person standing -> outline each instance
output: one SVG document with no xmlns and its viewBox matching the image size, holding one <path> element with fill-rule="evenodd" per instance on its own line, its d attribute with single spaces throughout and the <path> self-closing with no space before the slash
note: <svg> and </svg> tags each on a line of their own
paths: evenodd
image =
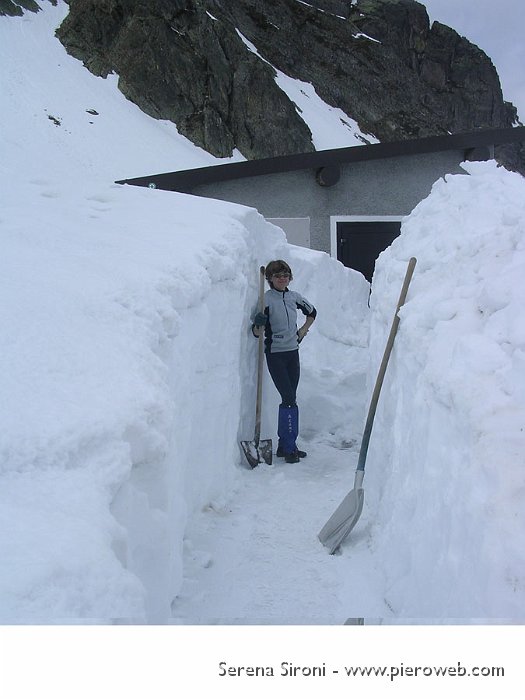
<svg viewBox="0 0 525 700">
<path fill-rule="evenodd" d="M 299 293 L 287 288 L 293 277 L 290 266 L 283 260 L 275 260 L 268 263 L 265 270 L 265 276 L 270 288 L 264 294 L 264 312 L 258 312 L 253 319 L 252 332 L 255 337 L 259 337 L 261 330 L 264 329 L 265 339 L 265 354 L 270 375 L 281 398 L 278 419 L 278 442 L 277 457 L 284 457 L 287 463 L 296 463 L 306 456 L 306 452 L 298 449 L 296 443 L 299 427 L 299 412 L 296 400 L 296 395 L 300 374 L 299 345 L 308 332 L 317 315 L 315 307 Z M 297 325 L 297 313 L 300 309 L 306 318 L 304 323 L 298 330 Z"/>
</svg>

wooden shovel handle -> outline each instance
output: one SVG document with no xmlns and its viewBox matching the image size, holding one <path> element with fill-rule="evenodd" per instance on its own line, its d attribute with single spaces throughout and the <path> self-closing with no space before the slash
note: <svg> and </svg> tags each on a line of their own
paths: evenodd
<svg viewBox="0 0 525 700">
<path fill-rule="evenodd" d="M 264 345 L 264 334 L 262 329 L 260 329 L 258 341 L 258 355 L 257 378 L 256 410 L 254 442 L 257 448 L 260 440 L 261 418 L 262 395 L 263 373 Z M 260 266 L 259 289 L 259 299 L 258 308 L 259 312 L 264 312 L 264 293 L 265 271 L 265 266 Z"/>
<path fill-rule="evenodd" d="M 393 321 L 376 381 L 371 400 L 364 432 L 358 461 L 357 470 L 364 471 L 367 452 L 373 423 L 379 397 L 387 366 L 393 346 L 395 337 L 400 321 L 398 314 L 405 301 L 408 289 L 414 270 L 417 261 L 415 257 L 411 257 L 409 261 L 407 270 L 401 291 Z"/>
</svg>

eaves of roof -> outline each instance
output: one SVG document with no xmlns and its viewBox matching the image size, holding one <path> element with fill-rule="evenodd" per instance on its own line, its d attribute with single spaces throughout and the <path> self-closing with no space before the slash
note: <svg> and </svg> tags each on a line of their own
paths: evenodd
<svg viewBox="0 0 525 700">
<path fill-rule="evenodd" d="M 494 129 L 481 129 L 475 131 L 392 142 L 388 142 L 295 154 L 262 159 L 223 164 L 127 179 L 119 180 L 116 184 L 128 184 L 182 192 L 190 192 L 199 185 L 236 179 L 298 170 L 327 168 L 347 163 L 451 150 L 468 150 L 514 142 L 525 142 L 525 126 Z"/>
</svg>

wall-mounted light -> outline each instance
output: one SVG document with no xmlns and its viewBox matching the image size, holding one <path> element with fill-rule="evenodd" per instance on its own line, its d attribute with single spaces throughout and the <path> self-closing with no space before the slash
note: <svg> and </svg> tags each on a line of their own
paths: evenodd
<svg viewBox="0 0 525 700">
<path fill-rule="evenodd" d="M 337 165 L 329 165 L 331 166 L 320 167 L 316 172 L 316 180 L 319 185 L 323 187 L 329 187 L 333 186 L 339 182 L 340 176 L 340 167 Z"/>
</svg>

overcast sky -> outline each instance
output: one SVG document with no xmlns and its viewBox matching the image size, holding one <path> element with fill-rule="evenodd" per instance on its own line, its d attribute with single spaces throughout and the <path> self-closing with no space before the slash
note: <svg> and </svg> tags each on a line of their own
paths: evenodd
<svg viewBox="0 0 525 700">
<path fill-rule="evenodd" d="M 500 78 L 504 99 L 511 102 L 517 107 L 520 121 L 525 124 L 525 0 L 418 0 L 426 7 L 431 21 L 436 20 L 451 27 L 478 46 L 491 58 Z"/>
</svg>

